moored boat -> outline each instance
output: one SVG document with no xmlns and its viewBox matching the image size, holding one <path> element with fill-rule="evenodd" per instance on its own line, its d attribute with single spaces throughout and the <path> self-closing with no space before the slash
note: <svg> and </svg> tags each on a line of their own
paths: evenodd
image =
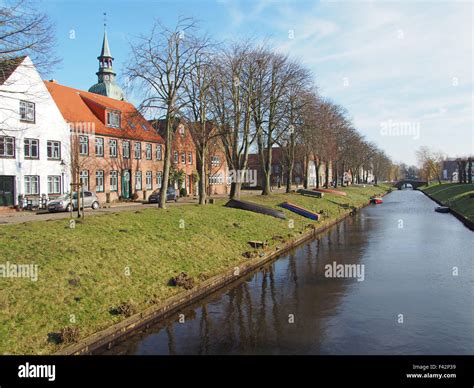
<svg viewBox="0 0 474 388">
<path fill-rule="evenodd" d="M 439 206 L 434 209 L 436 212 L 443 213 L 449 213 L 450 211 L 449 207 L 443 206 Z"/>
<path fill-rule="evenodd" d="M 383 203 L 383 199 L 380 197 L 372 197 L 370 201 L 373 204 L 381 204 Z"/>
<path fill-rule="evenodd" d="M 225 204 L 226 207 L 235 208 L 262 214 L 271 216 L 282 219 L 287 219 L 284 213 L 275 209 L 270 208 L 251 202 L 232 199 Z"/>
<path fill-rule="evenodd" d="M 316 191 L 325 193 L 338 195 L 342 196 L 346 196 L 348 194 L 345 192 L 333 189 L 317 188 L 319 189 L 313 189 L 313 191 Z"/>
<path fill-rule="evenodd" d="M 284 202 L 280 204 L 280 206 L 295 213 L 296 213 L 305 217 L 316 221 L 320 219 L 321 215 L 317 213 L 311 211 L 304 208 L 288 202 Z"/>
</svg>

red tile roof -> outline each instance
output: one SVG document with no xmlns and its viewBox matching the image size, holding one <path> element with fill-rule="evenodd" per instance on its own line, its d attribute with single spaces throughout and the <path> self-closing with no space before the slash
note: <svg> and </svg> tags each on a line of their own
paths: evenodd
<svg viewBox="0 0 474 388">
<path fill-rule="evenodd" d="M 101 135 L 130 139 L 155 142 L 164 143 L 163 139 L 152 126 L 138 111 L 130 102 L 122 101 L 61 85 L 55 82 L 45 81 L 45 84 L 66 121 L 70 123 L 86 123 L 89 125 L 94 125 L 96 134 Z M 112 128 L 105 125 L 106 113 L 107 110 L 121 111 L 121 128 Z"/>
</svg>

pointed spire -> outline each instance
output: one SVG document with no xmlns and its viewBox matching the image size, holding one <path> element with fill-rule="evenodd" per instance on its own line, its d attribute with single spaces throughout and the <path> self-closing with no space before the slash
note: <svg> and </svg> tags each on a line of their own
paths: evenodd
<svg viewBox="0 0 474 388">
<path fill-rule="evenodd" d="M 112 56 L 110 50 L 106 31 L 104 31 L 104 34 L 102 46 L 100 57 L 108 57 L 112 58 Z"/>
</svg>

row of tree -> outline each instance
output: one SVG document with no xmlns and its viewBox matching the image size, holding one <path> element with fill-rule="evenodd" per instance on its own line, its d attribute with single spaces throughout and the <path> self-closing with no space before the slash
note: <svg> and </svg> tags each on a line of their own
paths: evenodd
<svg viewBox="0 0 474 388">
<path fill-rule="evenodd" d="M 345 109 L 320 96 L 316 90 L 311 72 L 294 59 L 272 50 L 264 44 L 243 43 L 226 45 L 212 43 L 208 38 L 199 36 L 196 24 L 192 19 L 181 19 L 172 30 L 157 21 L 149 35 L 143 36 L 130 46 L 132 54 L 127 69 L 131 85 L 138 87 L 143 97 L 140 107 L 147 115 L 160 116 L 167 122 L 164 136 L 166 145 L 164 159 L 163 188 L 159 206 L 165 207 L 165 197 L 171 164 L 171 146 L 177 120 L 185 120 L 196 144 L 199 181 L 199 198 L 201 205 L 206 202 L 205 186 L 207 179 L 204 166 L 208 156 L 209 146 L 217 141 L 222 145 L 229 168 L 234 172 L 230 193 L 231 198 L 239 197 L 242 184 L 242 173 L 247 169 L 248 157 L 251 147 L 256 147 L 259 156 L 263 195 L 270 195 L 270 180 L 272 172 L 272 149 L 279 145 L 284 151 L 287 191 L 291 188 L 292 174 L 296 152 L 304 152 L 306 162 L 314 161 L 317 171 L 317 185 L 330 185 L 327 172 L 325 182 L 319 182 L 320 168 L 324 165 L 326 169 L 333 168 L 334 185 L 345 185 L 344 173 L 349 171 L 353 182 L 367 181 L 367 176 L 361 176 L 362 171 L 374 173 L 375 181 L 388 178 L 392 167 L 390 159 L 372 143 L 367 142 L 355 129 Z"/>
</svg>

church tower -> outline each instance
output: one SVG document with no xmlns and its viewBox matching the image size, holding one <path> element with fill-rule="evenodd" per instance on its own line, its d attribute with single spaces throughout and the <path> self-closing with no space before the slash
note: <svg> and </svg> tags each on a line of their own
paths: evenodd
<svg viewBox="0 0 474 388">
<path fill-rule="evenodd" d="M 113 70 L 113 58 L 110 51 L 106 29 L 104 31 L 103 42 L 101 52 L 98 58 L 99 62 L 99 70 L 96 74 L 98 78 L 98 83 L 89 88 L 89 92 L 113 98 L 119 100 L 125 100 L 124 92 L 116 82 L 115 79 L 116 74 Z"/>
</svg>

